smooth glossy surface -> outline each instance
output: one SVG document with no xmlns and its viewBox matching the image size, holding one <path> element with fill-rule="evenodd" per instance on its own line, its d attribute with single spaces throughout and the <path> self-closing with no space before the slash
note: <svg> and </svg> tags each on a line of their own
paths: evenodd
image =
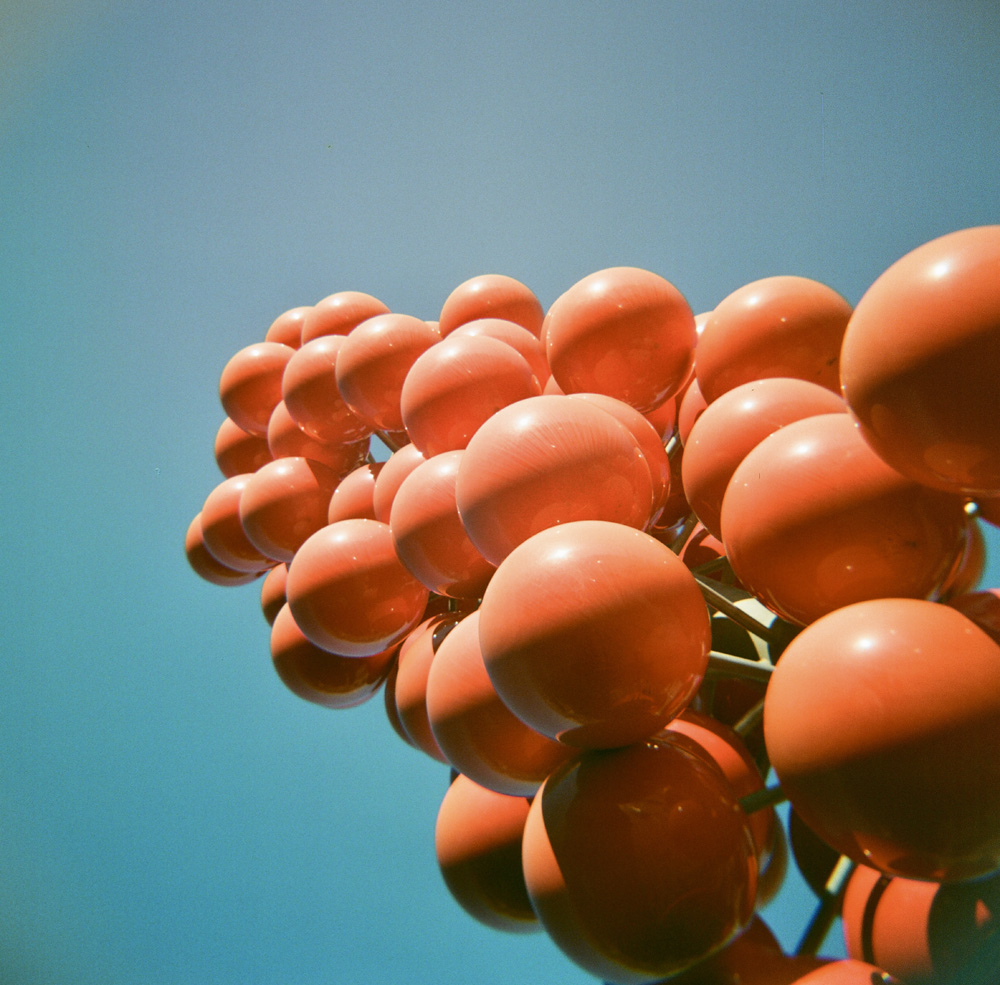
<svg viewBox="0 0 1000 985">
<path fill-rule="evenodd" d="M 272 626 L 279 611 L 286 603 L 285 585 L 287 577 L 287 564 L 281 563 L 271 569 L 265 577 L 261 586 L 261 608 L 266 621 Z"/>
<path fill-rule="evenodd" d="M 793 422 L 816 414 L 847 413 L 847 407 L 839 396 L 818 385 L 797 379 L 774 377 L 747 383 L 726 392 L 705 409 L 691 429 L 685 443 L 682 477 L 686 498 L 701 521 L 715 537 L 721 537 L 721 514 L 723 498 L 732 475 L 748 453 L 768 435 Z"/>
<path fill-rule="evenodd" d="M 725 551 L 723 543 L 706 529 L 704 524 L 698 522 L 678 553 L 679 557 L 688 568 L 694 570 L 701 566 L 717 560 L 725 556 Z"/>
<path fill-rule="evenodd" d="M 571 959 L 606 982 L 641 983 L 683 971 L 727 944 L 752 918 L 757 864 L 752 837 L 725 779 L 686 736 L 670 736 L 607 752 L 586 752 L 553 772 L 534 799 L 524 831 L 523 864 L 528 893 L 546 931 Z"/>
<path fill-rule="evenodd" d="M 275 459 L 286 457 L 303 457 L 326 466 L 340 476 L 345 476 L 363 463 L 370 447 L 368 438 L 348 444 L 331 444 L 320 441 L 306 434 L 289 414 L 284 402 L 280 400 L 272 414 L 267 433 L 269 449 Z"/>
<path fill-rule="evenodd" d="M 221 472 L 227 477 L 254 472 L 273 458 L 265 436 L 246 432 L 227 417 L 223 421 L 218 430 L 214 446 L 215 458 Z"/>
<path fill-rule="evenodd" d="M 671 283 L 653 272 L 631 267 L 616 267 L 595 272 L 568 289 L 550 308 L 546 322 L 546 354 L 553 376 L 566 393 L 593 392 L 615 397 L 645 413 L 652 410 L 679 391 L 690 371 L 696 339 L 694 316 L 684 297 Z"/>
<path fill-rule="evenodd" d="M 289 565 L 286 592 L 293 616 L 305 635 L 317 646 L 347 656 L 368 656 L 378 653 L 403 636 L 421 618 L 429 593 L 396 558 L 389 526 L 372 520 L 356 519 L 329 524 L 306 540 Z"/>
<path fill-rule="evenodd" d="M 474 277 L 462 283 L 449 295 L 442 308 L 439 319 L 439 328 L 442 339 L 460 326 L 481 318 L 494 318 L 507 320 L 519 325 L 538 337 L 544 315 L 542 307 L 534 293 L 524 284 L 509 276 L 498 274 L 487 274 Z"/>
<path fill-rule="evenodd" d="M 645 533 L 615 523 L 584 521 L 549 528 L 522 544 L 500 566 L 486 590 L 480 609 L 480 641 L 488 673 L 502 700 L 521 719 L 541 733 L 582 748 L 613 747 L 640 740 L 659 730 L 686 706 L 698 688 L 706 666 L 711 634 L 708 610 L 691 573 L 670 550 Z"/>
<path fill-rule="evenodd" d="M 795 809 L 822 838 L 840 852 L 890 874 L 944 881 L 981 877 L 1000 865 L 1000 645 L 950 606 L 910 599 L 879 599 L 842 608 L 803 630 L 787 647 L 770 681 L 765 701 L 765 738 L 774 768 Z"/>
<path fill-rule="evenodd" d="M 461 335 L 457 333 L 437 343 L 421 354 L 412 365 L 402 386 L 400 401 L 402 420 L 411 442 L 428 458 L 453 450 L 464 449 L 477 429 L 497 411 L 517 401 L 541 394 L 541 387 L 528 362 L 511 346 L 490 337 Z"/>
<path fill-rule="evenodd" d="M 220 378 L 219 391 L 221 401 L 227 415 L 243 430 L 260 435 L 266 434 L 271 414 L 281 397 L 281 380 L 285 367 L 296 350 L 280 343 L 262 342 L 244 348 L 234 355 L 225 366 Z"/>
<path fill-rule="evenodd" d="M 465 323 L 454 330 L 449 336 L 471 336 L 492 338 L 511 346 L 526 359 L 539 383 L 544 386 L 551 374 L 546 358 L 544 345 L 536 335 L 517 323 L 501 318 L 482 318 Z"/>
<path fill-rule="evenodd" d="M 677 425 L 677 397 L 672 397 L 644 415 L 657 433 L 664 444 L 675 434 Z"/>
<path fill-rule="evenodd" d="M 383 466 L 376 478 L 373 493 L 373 509 L 377 520 L 388 524 L 390 518 L 392 503 L 399 488 L 407 476 L 426 460 L 422 453 L 412 444 L 408 444 L 393 453 Z"/>
<path fill-rule="evenodd" d="M 791 377 L 806 380 L 840 393 L 839 363 L 841 343 L 852 312 L 850 304 L 832 288 L 808 278 L 793 276 L 776 276 L 755 281 L 738 289 L 718 304 L 707 321 L 698 342 L 695 369 L 701 391 L 708 403 L 741 384 L 768 377 Z"/>
<path fill-rule="evenodd" d="M 342 519 L 377 519 L 374 508 L 374 497 L 375 483 L 384 463 L 377 462 L 363 464 L 344 477 L 331 496 L 327 513 L 327 522 L 332 523 Z"/>
<path fill-rule="evenodd" d="M 242 572 L 258 572 L 274 566 L 274 560 L 264 555 L 248 538 L 240 520 L 239 510 L 241 494 L 253 476 L 245 474 L 228 478 L 214 488 L 205 501 L 200 514 L 203 543 L 211 555 L 225 567 Z"/>
<path fill-rule="evenodd" d="M 572 755 L 571 749 L 533 730 L 514 715 L 500 699 L 487 673 L 479 642 L 479 612 L 473 612 L 456 625 L 439 647 L 430 669 L 426 687 L 426 707 L 431 730 L 441 751 L 455 768 L 482 786 L 511 796 L 531 796 L 548 775 Z"/>
<path fill-rule="evenodd" d="M 378 299 L 362 292 L 342 291 L 330 295 L 317 302 L 309 312 L 302 329 L 302 344 L 323 336 L 332 335 L 346 336 L 360 323 L 372 317 L 389 313 L 390 309 Z"/>
<path fill-rule="evenodd" d="M 209 583 L 224 587 L 233 587 L 249 583 L 260 577 L 262 570 L 243 571 L 234 569 L 223 564 L 214 557 L 205 545 L 201 525 L 201 513 L 199 512 L 190 523 L 185 536 L 185 553 L 190 566 L 197 575 Z"/>
<path fill-rule="evenodd" d="M 853 960 L 844 960 L 825 964 L 795 980 L 795 985 L 903 985 L 881 969 L 869 963 Z"/>
<path fill-rule="evenodd" d="M 577 520 L 602 519 L 640 528 L 648 522 L 652 503 L 652 482 L 646 461 L 630 432 L 606 412 L 583 401 L 557 396 L 538 396 L 500 410 L 478 430 L 469 443 L 459 472 L 456 493 L 460 515 L 472 542 L 488 561 L 498 565 L 517 545 L 546 527 Z"/>
<path fill-rule="evenodd" d="M 826 414 L 797 421 L 768 436 L 750 452 L 735 471 L 726 492 L 722 509 L 722 537 L 731 566 L 742 584 L 782 617 L 804 626 L 830 611 L 860 600 L 885 597 L 931 597 L 942 584 L 960 552 L 966 519 L 960 498 L 919 485 L 887 466 L 868 446 L 847 414 Z"/>
<path fill-rule="evenodd" d="M 298 349 L 302 343 L 302 330 L 307 315 L 311 310 L 311 306 L 299 306 L 287 310 L 278 316 L 270 325 L 265 336 L 265 341 L 284 344 L 294 349 Z"/>
<path fill-rule="evenodd" d="M 700 388 L 697 379 L 693 379 L 677 398 L 679 402 L 678 417 L 678 436 L 682 445 L 686 444 L 694 424 L 705 410 L 708 404 Z"/>
<path fill-rule="evenodd" d="M 952 571 L 947 577 L 940 594 L 942 599 L 946 600 L 951 597 L 973 592 L 985 573 L 987 560 L 986 553 L 986 545 L 980 524 L 975 518 L 970 518 L 966 524 L 966 540 L 964 549 L 955 564 Z"/>
<path fill-rule="evenodd" d="M 923 244 L 888 268 L 862 296 L 843 341 L 841 376 L 845 397 L 872 447 L 890 464 L 910 477 L 938 488 L 987 495 L 1000 495 L 1000 284 L 1000 225 L 961 230 Z"/>
<path fill-rule="evenodd" d="M 949 599 L 947 604 L 961 612 L 1000 644 L 1000 589 L 994 588 L 976 592 L 957 595 Z"/>
<path fill-rule="evenodd" d="M 521 839 L 530 803 L 523 797 L 506 796 L 481 787 L 467 777 L 459 775 L 449 787 L 439 809 L 435 829 L 435 850 L 442 875 L 449 890 L 464 910 L 481 923 L 496 930 L 519 933 L 536 931 L 540 928 L 526 891 L 521 863 Z"/>
</svg>

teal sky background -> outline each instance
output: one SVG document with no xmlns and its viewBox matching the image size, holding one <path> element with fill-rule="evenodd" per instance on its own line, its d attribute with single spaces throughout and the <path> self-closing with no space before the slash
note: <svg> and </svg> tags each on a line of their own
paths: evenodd
<svg viewBox="0 0 1000 985">
<path fill-rule="evenodd" d="M 3 686 L 0 690 L 0 981 L 20 985 L 319 985 L 323 983 L 582 983 L 590 980 L 541 936 L 509 937 L 479 927 L 448 897 L 433 859 L 433 824 L 448 772 L 400 743 L 385 721 L 381 698 L 353 711 L 329 712 L 292 697 L 272 671 L 257 586 L 225 591 L 202 582 L 188 569 L 181 547 L 186 526 L 218 480 L 211 444 L 222 417 L 216 382 L 230 355 L 261 338 L 276 314 L 340 290 L 368 291 L 398 311 L 434 319 L 450 290 L 472 275 L 499 271 L 528 283 L 546 306 L 583 275 L 611 265 L 640 265 L 668 277 L 700 312 L 750 280 L 781 273 L 817 278 L 855 302 L 884 268 L 923 241 L 956 229 L 1000 221 L 1000 7 L 992 0 L 886 0 L 880 3 L 510 1 L 506 3 L 102 2 L 0 5 L 0 304 L 2 387 Z M 813 903 L 792 884 L 766 916 L 786 946 L 795 943 Z M 1000 535 L 991 528 L 988 585 L 1000 585 Z"/>
</svg>

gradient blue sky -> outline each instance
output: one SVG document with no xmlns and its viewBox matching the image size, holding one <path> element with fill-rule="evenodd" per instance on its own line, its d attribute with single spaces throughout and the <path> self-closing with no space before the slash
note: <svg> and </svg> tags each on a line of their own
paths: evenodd
<svg viewBox="0 0 1000 985">
<path fill-rule="evenodd" d="M 546 306 L 584 274 L 619 263 L 650 268 L 674 282 L 700 312 L 753 278 L 787 273 L 819 278 L 855 302 L 884 267 L 915 246 L 947 231 L 1000 220 L 999 8 L 995 1 L 767 2 L 306 3 L 76 2 L 6 8 L 0 44 L 0 289 L 4 488 L 2 606 L 5 679 L 0 695 L 0 980 L 18 985 L 309 985 L 332 982 L 586 983 L 544 937 L 510 938 L 480 928 L 448 898 L 433 860 L 432 831 L 447 772 L 401 744 L 385 722 L 380 699 L 351 712 L 329 713 L 290 696 L 272 673 L 256 586 L 228 591 L 204 584 L 188 570 L 180 545 L 188 522 L 219 478 L 212 455 L 219 373 L 232 352 L 259 339 L 278 312 L 346 288 L 374 293 L 396 310 L 432 319 L 453 287 L 476 273 L 503 272 L 529 283 Z M 786 945 L 796 940 L 812 903 L 792 886 L 767 916 Z"/>
</svg>

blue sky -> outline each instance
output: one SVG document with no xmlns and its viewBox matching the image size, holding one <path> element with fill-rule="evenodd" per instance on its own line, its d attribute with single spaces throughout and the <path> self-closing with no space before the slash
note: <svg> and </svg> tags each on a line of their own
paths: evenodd
<svg viewBox="0 0 1000 985">
<path fill-rule="evenodd" d="M 215 387 L 228 356 L 260 338 L 277 313 L 342 289 L 368 291 L 395 310 L 434 319 L 452 288 L 477 273 L 502 272 L 528 283 L 546 306 L 583 275 L 614 264 L 646 267 L 672 280 L 699 312 L 755 278 L 790 273 L 825 281 L 854 303 L 887 265 L 928 238 L 1000 218 L 999 7 L 991 0 L 892 0 L 878 4 L 766 2 L 307 3 L 86 3 L 79 0 L 13 11 L 0 47 L 0 289 L 4 484 L 2 606 L 6 681 L 0 696 L 3 765 L 0 801 L 0 981 L 140 985 L 366 982 L 588 982 L 544 937 L 508 938 L 478 927 L 448 898 L 433 860 L 432 829 L 448 774 L 395 739 L 379 701 L 331 714 L 290 696 L 272 673 L 256 587 L 227 591 L 200 582 L 188 569 L 180 547 L 186 525 L 218 479 L 211 448 L 222 414 Z M 811 903 L 792 888 L 768 917 L 786 944 L 796 939 Z"/>
</svg>

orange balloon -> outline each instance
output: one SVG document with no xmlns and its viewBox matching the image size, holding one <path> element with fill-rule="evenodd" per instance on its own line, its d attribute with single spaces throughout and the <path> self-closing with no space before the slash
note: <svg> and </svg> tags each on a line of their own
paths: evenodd
<svg viewBox="0 0 1000 985">
<path fill-rule="evenodd" d="M 392 503 L 389 523 L 397 555 L 410 572 L 431 591 L 448 597 L 479 599 L 496 569 L 476 549 L 469 539 L 458 513 L 455 495 L 455 487 L 460 464 L 465 453 L 460 450 L 438 455 L 421 464 L 403 480 Z"/>
<path fill-rule="evenodd" d="M 260 572 L 273 566 L 275 561 L 262 553 L 247 537 L 240 520 L 239 512 L 240 498 L 252 475 L 238 475 L 226 479 L 214 488 L 205 501 L 200 514 L 203 543 L 211 555 L 226 568 L 244 572 Z"/>
<path fill-rule="evenodd" d="M 567 956 L 593 975 L 615 983 L 640 983 L 680 973 L 720 949 L 739 934 L 753 916 L 757 861 L 751 834 L 726 779 L 689 738 L 671 734 L 616 750 L 582 753 L 548 777 L 533 802 L 524 829 L 522 857 L 525 880 L 531 901 L 546 931 Z"/>
<path fill-rule="evenodd" d="M 265 436 L 253 434 L 245 431 L 227 417 L 223 421 L 217 433 L 214 448 L 216 461 L 222 474 L 227 477 L 254 472 L 263 465 L 273 459 Z"/>
<path fill-rule="evenodd" d="M 426 686 L 426 706 L 430 727 L 439 748 L 454 767 L 483 787 L 512 796 L 531 796 L 550 773 L 570 757 L 571 749 L 536 732 L 517 718 L 500 699 L 487 673 L 479 642 L 479 611 L 464 617 L 448 635 L 439 648 L 431 665 Z"/>
<path fill-rule="evenodd" d="M 392 505 L 399 488 L 406 477 L 427 459 L 414 445 L 408 444 L 393 453 L 386 462 L 376 478 L 373 493 L 373 509 L 377 520 L 388 524 L 390 518 Z"/>
<path fill-rule="evenodd" d="M 271 636 L 271 650 L 273 665 L 279 677 L 294 694 L 313 703 L 329 708 L 347 708 L 359 705 L 372 698 L 384 681 L 395 657 L 396 647 L 362 658 L 339 656 L 316 646 L 307 639 L 296 624 L 288 605 L 282 607 L 274 621 Z"/>
<path fill-rule="evenodd" d="M 889 596 L 925 598 L 938 591 L 960 551 L 966 519 L 961 498 L 919 485 L 887 466 L 866 444 L 848 414 L 827 414 L 796 421 L 768 436 L 747 455 L 733 474 L 722 505 L 722 535 L 731 567 L 742 584 L 781 617 L 802 625 L 852 602 Z"/>
<path fill-rule="evenodd" d="M 369 445 L 369 438 L 348 444 L 331 444 L 320 441 L 306 434 L 289 414 L 284 402 L 280 401 L 272 414 L 267 434 L 269 448 L 274 459 L 297 457 L 303 457 L 327 466 L 339 477 L 345 476 L 362 464 L 367 456 Z"/>
<path fill-rule="evenodd" d="M 243 430 L 260 435 L 266 434 L 270 417 L 281 396 L 281 380 L 284 368 L 296 350 L 280 343 L 263 342 L 243 348 L 231 358 L 224 368 L 220 378 L 219 393 L 225 413 Z"/>
<path fill-rule="evenodd" d="M 338 353 L 345 340 L 344 336 L 328 334 L 303 345 L 288 362 L 282 378 L 282 396 L 289 414 L 305 433 L 321 442 L 329 444 L 349 444 L 363 440 L 371 434 L 372 428 L 356 416 L 348 407 L 339 393 L 336 382 L 336 366 Z"/>
<path fill-rule="evenodd" d="M 402 430 L 404 426 L 400 408 L 400 397 L 405 378 L 416 358 L 440 340 L 440 335 L 427 322 L 411 316 L 399 314 L 382 314 L 361 323 L 350 334 L 338 352 L 335 372 L 338 389 L 345 403 L 356 416 L 374 429 Z"/>
<path fill-rule="evenodd" d="M 491 338 L 463 336 L 455 334 L 431 347 L 418 358 L 410 370 L 402 387 L 400 406 L 404 425 L 412 443 L 428 458 L 466 447 L 472 436 L 484 422 L 500 409 L 525 398 L 540 395 L 541 388 L 528 363 L 513 347 Z"/>
<path fill-rule="evenodd" d="M 923 244 L 888 268 L 862 296 L 843 341 L 841 379 L 846 399 L 867 441 L 888 464 L 915 480 L 940 489 L 988 496 L 1000 494 L 1000 360 L 1000 225 L 961 230 Z"/>
<path fill-rule="evenodd" d="M 654 524 L 649 529 L 651 533 L 659 538 L 664 531 L 671 531 L 689 517 L 693 511 L 685 496 L 682 479 L 683 453 L 683 446 L 675 447 L 670 459 L 670 477 L 668 498 Z M 665 540 L 668 545 L 674 540 L 672 532 Z"/>
<path fill-rule="evenodd" d="M 704 410 L 692 428 L 685 444 L 682 477 L 686 498 L 701 521 L 715 537 L 721 537 L 721 517 L 722 501 L 732 474 L 748 453 L 768 435 L 794 421 L 819 414 L 846 413 L 847 409 L 842 399 L 824 387 L 799 379 L 775 377 L 753 381 L 728 390 Z"/>
<path fill-rule="evenodd" d="M 677 398 L 679 402 L 678 419 L 678 436 L 682 445 L 686 445 L 691 431 L 695 423 L 708 405 L 701 390 L 697 379 L 693 379 L 685 390 Z"/>
<path fill-rule="evenodd" d="M 225 587 L 233 587 L 254 581 L 262 574 L 261 570 L 243 571 L 228 567 L 217 560 L 205 546 L 201 523 L 201 513 L 199 512 L 190 523 L 185 535 L 185 550 L 188 561 L 195 573 L 205 580 L 213 584 Z"/>
<path fill-rule="evenodd" d="M 272 322 L 265 336 L 265 341 L 284 344 L 294 349 L 298 349 L 302 343 L 302 330 L 307 315 L 311 310 L 311 306 L 298 306 L 285 311 Z"/>
<path fill-rule="evenodd" d="M 738 289 L 718 304 L 707 321 L 698 343 L 694 366 L 700 388 L 709 405 L 725 392 L 742 384 L 767 377 L 791 377 L 806 380 L 840 393 L 839 361 L 841 344 L 852 310 L 850 304 L 832 288 L 808 278 L 792 276 L 777 276 L 755 281 Z"/>
<path fill-rule="evenodd" d="M 1000 668 L 1000 646 L 972 622 L 949 606 L 914 599 L 880 599 L 843 607 L 808 626 L 787 647 L 770 680 L 765 701 L 765 738 L 773 767 L 796 811 L 823 840 L 845 855 L 889 874 L 942 881 L 976 878 L 1000 868 Z"/>
<path fill-rule="evenodd" d="M 384 303 L 370 295 L 361 292 L 345 291 L 331 294 L 315 304 L 309 312 L 302 327 L 302 344 L 307 343 L 317 338 L 329 335 L 347 336 L 357 325 L 370 318 L 389 313 L 390 310 Z"/>
<path fill-rule="evenodd" d="M 615 397 L 645 413 L 652 410 L 679 391 L 691 368 L 696 337 L 694 317 L 685 299 L 675 287 L 657 274 L 631 267 L 616 267 L 592 273 L 569 289 L 550 308 L 547 320 L 546 352 L 552 375 L 567 393 L 593 392 Z"/>
<path fill-rule="evenodd" d="M 717 560 L 725 556 L 725 549 L 723 543 L 708 531 L 702 523 L 698 523 L 677 555 L 689 569 L 695 570 L 701 566 Z"/>
<path fill-rule="evenodd" d="M 658 407 L 644 415 L 657 433 L 664 444 L 675 434 L 677 423 L 677 396 L 666 401 Z"/>
<path fill-rule="evenodd" d="M 483 424 L 469 442 L 459 471 L 456 489 L 458 508 L 470 540 L 487 560 L 498 565 L 517 545 L 546 527 L 575 520 L 602 519 L 642 528 L 649 521 L 652 504 L 652 482 L 648 465 L 631 433 L 611 415 L 587 402 L 558 396 L 537 396 L 506 407 Z"/>
<path fill-rule="evenodd" d="M 315 533 L 304 542 L 289 565 L 286 592 L 293 617 L 306 637 L 317 646 L 344 656 L 372 656 L 403 637 L 419 620 L 427 603 L 428 591 L 405 568 L 396 557 L 388 525 L 371 520 L 351 519 L 328 525 Z"/>
<path fill-rule="evenodd" d="M 300 457 L 277 459 L 264 466 L 251 476 L 240 497 L 239 516 L 248 539 L 264 555 L 277 561 L 290 562 L 301 545 L 308 537 L 326 525 L 328 505 L 339 480 L 334 472 L 319 463 Z"/>
<path fill-rule="evenodd" d="M 505 319 L 519 325 L 538 337 L 544 315 L 542 307 L 534 293 L 522 283 L 508 276 L 496 274 L 488 274 L 475 277 L 462 283 L 447 298 L 440 313 L 439 326 L 441 337 L 446 337 L 459 327 L 469 322 L 485 318 Z"/>
<path fill-rule="evenodd" d="M 523 797 L 511 797 L 481 787 L 465 776 L 459 775 L 450 786 L 439 809 L 435 831 L 436 854 L 445 883 L 455 899 L 473 918 L 493 929 L 517 933 L 536 931 L 540 929 L 526 891 L 521 864 L 521 838 L 530 803 Z"/>
<path fill-rule="evenodd" d="M 963 594 L 954 596 L 948 600 L 947 604 L 960 612 L 972 621 L 1000 644 L 1000 589 L 988 589 L 983 591 Z"/>
<path fill-rule="evenodd" d="M 351 472 L 342 480 L 332 494 L 327 511 L 327 523 L 333 523 L 342 519 L 377 519 L 374 509 L 374 492 L 376 480 L 382 469 L 384 463 L 377 462 L 363 464 Z"/>
<path fill-rule="evenodd" d="M 537 336 L 520 325 L 508 320 L 499 318 L 481 318 L 461 325 L 450 334 L 459 337 L 464 336 L 487 337 L 495 339 L 511 346 L 523 356 L 531 367 L 533 373 L 542 386 L 552 376 L 546 358 L 544 345 Z"/>
<path fill-rule="evenodd" d="M 877 985 L 904 985 L 882 970 L 866 962 L 848 959 L 825 964 L 795 980 L 794 985 Z"/>
<path fill-rule="evenodd" d="M 272 626 L 279 611 L 286 603 L 285 585 L 287 577 L 287 564 L 280 563 L 270 570 L 264 579 L 261 586 L 261 607 L 266 620 Z"/>
<path fill-rule="evenodd" d="M 485 592 L 480 609 L 480 641 L 488 673 L 500 697 L 519 718 L 542 734 L 582 748 L 608 748 L 638 741 L 658 731 L 685 708 L 697 690 L 706 668 L 711 636 L 709 613 L 693 576 L 669 549 L 641 531 L 605 521 L 581 521 L 548 528 L 523 543 L 501 564 Z"/>
</svg>

